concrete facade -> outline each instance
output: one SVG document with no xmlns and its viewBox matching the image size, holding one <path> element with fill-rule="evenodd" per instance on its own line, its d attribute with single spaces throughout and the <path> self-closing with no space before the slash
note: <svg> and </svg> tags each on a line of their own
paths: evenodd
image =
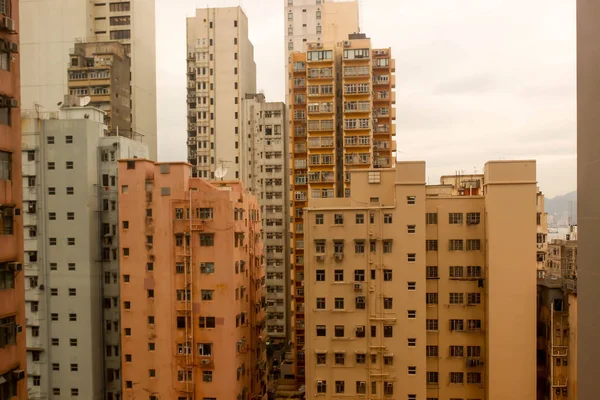
<svg viewBox="0 0 600 400">
<path fill-rule="evenodd" d="M 290 317 L 289 302 L 289 247 L 289 203 L 290 199 L 289 184 L 289 158 L 286 151 L 289 139 L 287 129 L 285 104 L 281 102 L 266 102 L 263 94 L 246 94 L 242 101 L 242 123 L 241 147 L 244 151 L 240 151 L 241 163 L 248 166 L 242 179 L 249 191 L 258 198 L 261 210 L 263 233 L 263 242 L 266 260 L 267 310 L 267 335 L 274 349 L 280 349 L 287 343 Z"/>
<path fill-rule="evenodd" d="M 241 107 L 245 93 L 256 93 L 256 65 L 254 61 L 253 46 L 248 37 L 248 20 L 241 7 L 226 7 L 197 9 L 195 17 L 187 18 L 187 75 L 188 133 L 187 138 L 188 160 L 192 165 L 192 176 L 215 180 L 214 171 L 219 167 L 227 168 L 226 180 L 241 179 L 251 167 L 242 163 L 240 132 L 242 128 Z"/>
<path fill-rule="evenodd" d="M 283 0 L 285 17 L 285 44 L 286 48 L 284 64 L 286 68 L 285 73 L 286 79 L 289 79 L 289 67 L 291 52 L 305 52 L 307 43 L 321 42 L 329 45 L 346 40 L 349 34 L 359 32 L 359 5 L 357 0 L 346 1 L 318 0 Z M 286 80 L 286 97 L 289 93 L 289 81 Z"/>
<path fill-rule="evenodd" d="M 29 398 L 38 399 L 78 396 L 91 399 L 120 400 L 119 285 L 117 211 L 117 159 L 127 157 L 148 157 L 148 146 L 124 137 L 108 137 L 104 111 L 91 107 L 73 107 L 50 113 L 23 112 L 23 137 L 24 239 L 27 258 L 24 271 L 26 281 L 25 298 L 27 306 L 27 350 Z"/>
<path fill-rule="evenodd" d="M 227 181 L 210 183 L 202 179 L 190 178 L 191 165 L 184 163 L 155 163 L 145 160 L 119 160 L 119 216 L 122 295 L 121 308 L 123 379 L 123 399 L 151 399 L 266 398 L 265 363 L 265 313 L 266 309 L 264 259 L 262 248 L 260 207 L 256 198 L 246 192 L 242 183 Z"/>
<path fill-rule="evenodd" d="M 26 323 L 25 314 L 23 268 L 23 244 L 21 166 L 21 125 L 19 116 L 21 103 L 20 88 L 20 64 L 19 45 L 20 41 L 19 0 L 0 0 L 0 57 L 0 398 L 24 400 L 28 398 L 25 375 L 26 365 L 26 339 L 23 327 Z"/>
<path fill-rule="evenodd" d="M 597 106 L 600 101 L 600 84 L 597 67 L 600 63 L 600 25 L 598 21 L 600 17 L 600 3 L 593 0 L 577 0 L 577 177 L 578 196 L 577 201 L 578 221 L 578 274 L 579 316 L 577 329 L 580 353 L 578 357 L 579 387 L 579 395 L 581 399 L 595 398 L 600 391 L 600 381 L 594 372 L 600 360 L 600 346 L 597 341 L 600 336 L 600 290 L 600 252 L 598 252 L 598 237 L 600 237 L 600 209 L 597 205 L 600 197 L 600 138 L 596 132 L 600 122 Z"/>
<path fill-rule="evenodd" d="M 292 294 L 295 303 L 291 305 L 296 321 L 294 332 L 296 336 L 304 336 L 304 299 L 302 293 L 305 244 L 303 210 L 309 200 L 323 198 L 351 197 L 350 172 L 354 170 L 392 167 L 395 161 L 395 90 L 395 65 L 390 49 L 372 49 L 370 41 L 364 34 L 356 34 L 335 45 L 326 45 L 319 43 L 308 43 L 306 52 L 291 54 L 290 139 L 292 193 L 292 262 L 294 266 Z M 298 381 L 302 383 L 304 366 L 302 345 L 292 338 L 297 366 L 295 374 Z"/>
<path fill-rule="evenodd" d="M 398 162 L 395 168 L 351 171 L 352 192 L 348 198 L 310 199 L 305 212 L 304 251 L 305 266 L 303 290 L 306 334 L 295 338 L 305 347 L 306 395 L 332 398 L 369 394 L 379 397 L 407 398 L 533 399 L 536 392 L 535 315 L 536 293 L 535 239 L 536 225 L 536 178 L 534 161 L 487 162 L 483 175 L 453 177 L 452 181 L 442 177 L 441 185 L 425 186 L 425 162 Z M 509 298 L 504 294 L 509 285 L 512 291 Z M 516 324 L 520 329 L 507 329 Z M 510 214 L 516 218 L 505 219 Z"/>
<path fill-rule="evenodd" d="M 130 92 L 131 82 L 130 78 L 131 60 L 125 51 L 125 46 L 118 42 L 75 43 L 68 70 L 68 80 L 69 96 L 90 97 L 89 105 L 105 111 L 105 123 L 114 135 L 118 129 L 120 136 L 132 137 L 131 110 Z M 77 106 L 81 105 L 77 102 Z"/>
<path fill-rule="evenodd" d="M 70 56 L 76 43 L 101 42 L 116 40 L 122 43 L 131 59 L 131 122 L 133 131 L 143 136 L 143 142 L 148 146 L 151 158 L 156 159 L 157 153 L 156 69 L 155 30 L 155 2 L 151 0 L 143 0 L 112 2 L 97 0 L 90 1 L 68 0 L 51 0 L 42 2 L 31 0 L 23 0 L 21 4 L 20 22 L 23 26 L 21 53 L 30 61 L 22 66 L 22 81 L 23 103 L 28 110 L 39 104 L 42 111 L 54 111 L 58 109 L 57 103 L 63 100 L 63 96 L 68 93 L 68 76 L 66 72 L 70 64 Z"/>
</svg>

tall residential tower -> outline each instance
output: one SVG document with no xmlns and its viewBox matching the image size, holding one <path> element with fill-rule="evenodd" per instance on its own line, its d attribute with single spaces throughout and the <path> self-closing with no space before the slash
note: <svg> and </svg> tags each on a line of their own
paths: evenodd
<svg viewBox="0 0 600 400">
<path fill-rule="evenodd" d="M 23 261 L 22 197 L 21 168 L 21 136 L 20 105 L 19 0 L 0 0 L 0 225 L 0 398 L 24 400 L 29 398 L 25 379 L 26 361 L 26 344 L 24 329 L 26 322 L 24 296 Z"/>
<path fill-rule="evenodd" d="M 49 0 L 44 2 L 32 1 L 22 1 L 20 20 L 23 27 L 21 54 L 29 61 L 21 66 L 23 102 L 26 109 L 32 109 L 36 103 L 44 111 L 56 111 L 65 94 L 91 95 L 99 90 L 110 90 L 109 85 L 102 81 L 90 82 L 89 86 L 80 88 L 88 91 L 73 92 L 69 87 L 67 70 L 70 66 L 70 58 L 76 43 L 118 41 L 124 44 L 126 52 L 131 59 L 131 78 L 130 101 L 132 130 L 137 133 L 148 147 L 151 159 L 156 159 L 157 152 L 156 133 L 157 128 L 156 91 L 155 8 L 155 2 L 151 0 L 144 0 L 109 2 L 102 0 L 80 1 Z"/>
<path fill-rule="evenodd" d="M 187 18 L 187 85 L 188 123 L 187 134 L 188 161 L 192 166 L 192 176 L 208 179 L 215 179 L 214 171 L 220 166 L 227 169 L 224 179 L 241 179 L 251 167 L 240 160 L 246 156 L 242 152 L 240 133 L 242 126 L 242 100 L 246 94 L 256 92 L 256 67 L 253 54 L 253 46 L 248 37 L 248 20 L 241 7 L 197 9 L 195 17 Z"/>
</svg>

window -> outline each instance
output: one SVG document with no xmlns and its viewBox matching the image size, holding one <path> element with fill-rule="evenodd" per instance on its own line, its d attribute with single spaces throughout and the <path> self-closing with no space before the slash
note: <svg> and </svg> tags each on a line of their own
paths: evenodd
<svg viewBox="0 0 600 400">
<path fill-rule="evenodd" d="M 408 347 L 416 347 L 416 338 L 409 338 L 408 337 L 407 342 Z"/>
<path fill-rule="evenodd" d="M 356 240 L 355 243 L 355 254 L 363 254 L 365 251 L 365 245 L 364 240 Z"/>
<path fill-rule="evenodd" d="M 66 161 L 66 169 L 72 169 L 74 168 L 74 164 L 73 161 Z"/>
<path fill-rule="evenodd" d="M 383 385 L 384 389 L 384 394 L 389 396 L 393 395 L 393 382 L 388 382 L 384 381 Z"/>
<path fill-rule="evenodd" d="M 32 376 L 33 382 L 33 386 L 40 386 L 41 381 L 41 377 L 38 375 L 34 375 Z"/>
<path fill-rule="evenodd" d="M 449 275 L 450 279 L 462 279 L 464 275 L 464 270 L 463 266 L 450 266 L 449 269 Z"/>
<path fill-rule="evenodd" d="M 438 320 L 436 319 L 427 319 L 426 322 L 426 330 L 429 331 L 438 331 Z"/>
<path fill-rule="evenodd" d="M 208 382 L 206 383 L 212 382 L 213 378 L 212 376 L 213 372 L 214 371 L 203 371 L 202 378 L 203 378 L 203 382 Z"/>
<path fill-rule="evenodd" d="M 437 224 L 438 217 L 437 213 L 427 213 L 426 216 L 426 224 Z"/>
<path fill-rule="evenodd" d="M 200 246 L 206 247 L 213 246 L 214 246 L 214 234 L 201 234 L 200 237 Z"/>
<path fill-rule="evenodd" d="M 73 212 L 67 212 L 67 220 L 74 220 L 75 218 L 75 213 Z"/>
<path fill-rule="evenodd" d="M 438 293 L 426 293 L 426 304 L 431 305 L 439 304 L 438 303 Z"/>
<path fill-rule="evenodd" d="M 481 374 L 480 372 L 468 372 L 467 375 L 467 383 L 470 384 L 480 384 L 482 383 Z"/>
<path fill-rule="evenodd" d="M 474 332 L 475 331 L 481 331 L 481 320 L 473 320 L 469 319 L 471 320 L 467 320 L 467 323 L 468 331 Z"/>
<path fill-rule="evenodd" d="M 334 328 L 334 336 L 337 337 L 344 337 L 345 329 L 343 325 L 335 325 Z"/>
<path fill-rule="evenodd" d="M 389 297 L 384 297 L 384 309 L 392 309 L 393 307 L 393 298 Z"/>
<path fill-rule="evenodd" d="M 383 327 L 384 337 L 389 338 L 393 337 L 393 326 L 389 325 L 386 325 Z"/>
<path fill-rule="evenodd" d="M 449 293 L 449 303 L 452 304 L 463 304 L 464 302 L 463 293 Z"/>
<path fill-rule="evenodd" d="M 416 204 L 416 196 L 407 196 L 407 204 L 411 205 Z"/>
<path fill-rule="evenodd" d="M 366 382 L 364 381 L 356 381 L 356 393 L 359 394 L 366 394 Z"/>
<path fill-rule="evenodd" d="M 472 213 L 467 213 L 467 219 L 466 217 L 467 223 L 467 225 L 475 225 L 480 224 L 480 213 L 478 212 L 470 212 Z"/>
<path fill-rule="evenodd" d="M 48 214 L 49 220 L 56 220 L 56 213 L 54 212 L 49 212 Z"/>
<path fill-rule="evenodd" d="M 56 193 L 56 188 L 54 187 L 48 187 L 48 194 L 51 195 L 55 195 Z"/>
<path fill-rule="evenodd" d="M 148 290 L 147 291 L 147 297 L 150 298 L 154 298 L 154 290 L 150 290 L 152 289 Z"/>
<path fill-rule="evenodd" d="M 215 317 L 199 317 L 199 327 L 202 328 L 215 328 L 216 326 L 216 321 Z"/>
<path fill-rule="evenodd" d="M 68 292 L 69 294 L 69 296 L 76 296 L 77 290 L 76 288 L 69 288 Z"/>
<path fill-rule="evenodd" d="M 75 313 L 70 313 L 69 316 L 69 321 L 73 322 L 77 321 L 77 314 Z"/>
<path fill-rule="evenodd" d="M 437 279 L 438 277 L 438 267 L 436 266 L 427 266 L 426 269 L 426 278 L 429 279 Z"/>
<path fill-rule="evenodd" d="M 467 266 L 467 278 L 481 278 L 482 276 L 482 270 L 481 266 Z"/>
<path fill-rule="evenodd" d="M 355 223 L 358 224 L 364 224 L 364 214 L 356 214 L 355 217 Z"/>
<path fill-rule="evenodd" d="M 55 163 L 53 162 L 48 162 L 47 167 L 48 170 L 55 170 Z"/>
<path fill-rule="evenodd" d="M 383 253 L 392 253 L 392 249 L 393 241 L 391 240 L 384 240 L 383 243 Z"/>
<path fill-rule="evenodd" d="M 67 238 L 67 244 L 70 246 L 74 246 L 75 244 L 75 238 Z"/>
<path fill-rule="evenodd" d="M 215 263 L 211 262 L 200 263 L 200 270 L 201 274 L 211 274 L 215 272 L 214 264 Z"/>
<path fill-rule="evenodd" d="M 74 338 L 70 338 L 69 342 L 71 347 L 76 347 L 78 344 L 78 339 Z"/>
<path fill-rule="evenodd" d="M 344 309 L 344 298 L 335 298 L 334 304 L 336 309 L 341 310 L 339 309 Z"/>
<path fill-rule="evenodd" d="M 212 354 L 212 344 L 210 343 L 200 343 L 197 345 L 198 355 L 201 356 L 205 356 L 203 357 L 211 356 Z"/>
<path fill-rule="evenodd" d="M 366 355 L 363 353 L 357 353 L 355 356 L 355 360 L 356 364 L 365 364 L 366 362 Z"/>
<path fill-rule="evenodd" d="M 334 281 L 337 282 L 343 282 L 344 280 L 344 272 L 345 271 L 337 269 L 339 270 L 334 270 Z"/>
<path fill-rule="evenodd" d="M 365 281 L 365 270 L 355 270 L 354 273 L 354 280 L 357 282 L 361 282 Z"/>
<path fill-rule="evenodd" d="M 316 308 L 319 309 L 325 309 L 326 307 L 326 301 L 324 297 L 321 297 L 316 299 Z"/>
<path fill-rule="evenodd" d="M 334 217 L 334 224 L 337 225 L 342 225 L 343 223 L 344 217 L 343 219 L 343 214 L 335 214 Z"/>
<path fill-rule="evenodd" d="M 393 220 L 392 214 L 384 214 L 384 224 L 391 224 Z"/>
<path fill-rule="evenodd" d="M 467 346 L 467 357 L 470 357 L 477 358 L 481 357 L 481 347 L 479 346 Z"/>
<path fill-rule="evenodd" d="M 111 31 L 110 34 L 110 39 L 113 40 L 130 39 L 131 37 L 131 31 L 129 30 L 117 30 L 115 31 Z"/>
<path fill-rule="evenodd" d="M 411 291 L 416 290 L 416 282 L 409 281 L 408 283 L 407 281 L 407 290 Z"/>
<path fill-rule="evenodd" d="M 426 251 L 437 251 L 438 249 L 438 241 L 436 240 L 426 240 Z"/>
<path fill-rule="evenodd" d="M 452 251 L 462 251 L 463 249 L 463 240 L 461 239 L 449 239 L 449 250 Z"/>
<path fill-rule="evenodd" d="M 74 193 L 74 188 L 72 187 L 67 187 L 66 190 L 66 194 L 69 195 L 73 195 Z M 113 210 L 114 212 L 114 207 Z"/>
<path fill-rule="evenodd" d="M 438 357 L 438 346 L 434 345 L 427 345 L 426 348 L 426 356 L 429 357 Z"/>
<path fill-rule="evenodd" d="M 463 214 L 461 213 L 449 213 L 449 224 L 462 224 L 463 222 Z"/>
<path fill-rule="evenodd" d="M 344 393 L 345 387 L 345 382 L 343 381 L 336 381 L 335 384 L 336 389 L 336 393 Z"/>
<path fill-rule="evenodd" d="M 214 290 L 201 290 L 201 299 L 204 301 L 212 301 L 214 296 Z"/>
<path fill-rule="evenodd" d="M 412 234 L 416 233 L 416 225 L 407 225 L 407 232 L 408 234 Z"/>
<path fill-rule="evenodd" d="M 116 3 L 110 3 L 110 11 L 113 12 L 126 11 L 130 11 L 130 2 L 118 2 Z"/>
<path fill-rule="evenodd" d="M 466 242 L 466 250 L 469 251 L 477 251 L 481 250 L 481 243 L 480 239 L 467 239 Z"/>
<path fill-rule="evenodd" d="M 49 245 L 51 246 L 55 246 L 57 243 L 57 239 L 55 238 L 49 238 Z"/>
<path fill-rule="evenodd" d="M 54 144 L 55 140 L 54 142 L 54 136 L 48 136 L 47 139 L 47 144 Z"/>
<path fill-rule="evenodd" d="M 450 357 L 464 357 L 464 347 L 462 346 L 450 346 L 449 350 L 450 352 Z"/>
<path fill-rule="evenodd" d="M 471 305 L 480 304 L 481 302 L 481 297 L 480 293 L 468 293 L 467 296 L 467 304 Z"/>
<path fill-rule="evenodd" d="M 366 304 L 365 297 L 363 296 L 357 296 L 355 300 L 355 308 L 358 309 L 364 309 L 366 308 Z"/>
<path fill-rule="evenodd" d="M 464 331 L 464 321 L 460 319 L 451 319 L 450 322 L 450 330 L 453 331 Z"/>
<path fill-rule="evenodd" d="M 322 380 L 318 380 L 317 383 L 317 393 L 326 393 L 326 381 Z"/>
<path fill-rule="evenodd" d="M 316 214 L 315 217 L 315 224 L 318 225 L 322 225 L 324 222 L 324 214 Z"/>
<path fill-rule="evenodd" d="M 462 384 L 464 380 L 464 373 L 462 372 L 450 372 L 450 383 L 458 384 Z"/>
<path fill-rule="evenodd" d="M 317 325 L 316 328 L 316 336 L 326 336 L 326 326 L 324 325 Z"/>
<path fill-rule="evenodd" d="M 408 366 L 407 371 L 409 375 L 416 375 L 416 366 Z"/>
<path fill-rule="evenodd" d="M 316 281 L 325 281 L 325 270 L 316 270 Z"/>
<path fill-rule="evenodd" d="M 416 254 L 414 253 L 408 253 L 407 256 L 407 261 L 410 262 L 416 262 Z"/>
<path fill-rule="evenodd" d="M 388 269 L 384 269 L 383 272 L 384 277 L 384 281 L 392 281 L 392 270 Z"/>
<path fill-rule="evenodd" d="M 345 363 L 345 353 L 334 353 L 335 364 L 338 365 L 344 365 Z"/>
</svg>

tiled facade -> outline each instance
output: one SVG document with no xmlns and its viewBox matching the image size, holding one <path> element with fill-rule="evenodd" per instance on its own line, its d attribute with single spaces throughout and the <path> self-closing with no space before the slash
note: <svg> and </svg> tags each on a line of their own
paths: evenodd
<svg viewBox="0 0 600 400">
<path fill-rule="evenodd" d="M 20 47 L 19 0 L 0 0 L 0 165 L 0 398 L 26 400 L 28 396 L 25 375 L 26 366 L 25 305 L 24 300 L 22 216 L 21 157 L 21 134 L 20 111 L 21 104 L 20 87 Z"/>
<path fill-rule="evenodd" d="M 242 399 L 261 398 L 266 395 L 265 359 L 265 330 L 266 306 L 264 257 L 262 249 L 260 208 L 257 199 L 245 191 L 242 183 L 227 181 L 210 183 L 202 179 L 190 178 L 191 165 L 182 163 L 155 163 L 145 160 L 119 160 L 119 227 L 120 231 L 122 360 L 123 398 L 175 399 L 206 398 Z"/>
<path fill-rule="evenodd" d="M 305 212 L 304 251 L 305 264 L 303 289 L 306 321 L 304 335 L 295 338 L 305 349 L 306 397 L 372 396 L 405 399 L 488 399 L 493 398 L 530 399 L 535 397 L 536 279 L 535 255 L 536 203 L 535 161 L 505 161 L 487 163 L 483 175 L 442 177 L 440 185 L 425 186 L 425 165 L 421 162 L 398 162 L 394 169 L 368 169 L 351 171 L 352 191 L 348 198 L 311 199 Z M 503 384 L 510 378 L 513 385 Z"/>
</svg>

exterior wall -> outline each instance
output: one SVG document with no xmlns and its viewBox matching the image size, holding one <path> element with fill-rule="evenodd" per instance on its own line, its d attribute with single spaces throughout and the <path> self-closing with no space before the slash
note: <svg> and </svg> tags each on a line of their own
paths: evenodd
<svg viewBox="0 0 600 400">
<path fill-rule="evenodd" d="M 248 190 L 258 198 L 261 209 L 263 232 L 263 243 L 265 248 L 267 287 L 267 335 L 275 351 L 287 343 L 290 315 L 289 304 L 285 304 L 289 296 L 289 189 L 289 179 L 288 170 L 289 159 L 287 155 L 288 139 L 285 103 L 266 103 L 263 95 L 246 94 L 242 104 L 242 122 L 241 148 L 250 150 L 240 152 L 242 165 L 250 165 L 242 179 L 246 183 Z"/>
<path fill-rule="evenodd" d="M 69 55 L 75 43 L 113 40 L 113 36 L 125 45 L 131 58 L 132 129 L 143 136 L 143 142 L 148 145 L 151 157 L 155 159 L 157 154 L 156 133 L 156 92 L 155 11 L 154 1 L 148 0 L 124 1 L 131 7 L 125 11 L 111 11 L 111 2 L 84 2 L 76 0 L 51 0 L 42 3 L 35 1 L 22 1 L 20 20 L 24 27 L 22 39 L 21 54 L 30 61 L 22 66 L 22 81 L 23 103 L 28 109 L 39 103 L 43 111 L 54 111 L 58 109 L 57 103 L 61 101 L 68 90 L 68 79 L 65 73 L 69 64 Z M 110 25 L 111 17 L 129 17 L 129 24 L 121 25 Z M 129 38 L 124 34 L 114 35 L 110 31 L 129 31 Z M 57 25 L 63 29 L 54 29 Z"/>
<path fill-rule="evenodd" d="M 600 255 L 597 238 L 600 237 L 600 209 L 597 205 L 600 194 L 600 138 L 597 134 L 597 127 L 600 122 L 600 115 L 597 111 L 597 105 L 600 100 L 600 84 L 597 67 L 600 63 L 600 26 L 598 22 L 600 15 L 600 4 L 593 0 L 577 0 L 577 135 L 578 239 L 579 262 L 578 269 L 579 282 L 578 293 L 581 303 L 580 317 L 578 321 L 579 340 L 581 352 L 578 357 L 579 385 L 579 395 L 581 399 L 595 398 L 600 391 L 600 381 L 594 372 L 600 356 L 600 347 L 597 342 L 600 335 L 600 292 Z"/>
<path fill-rule="evenodd" d="M 213 185 L 201 179 L 189 179 L 191 165 L 182 163 L 154 164 L 148 160 L 119 160 L 119 209 L 121 277 L 124 287 L 121 306 L 123 381 L 123 399 L 145 397 L 150 393 L 157 398 L 235 398 L 241 394 L 263 396 L 267 393 L 262 372 L 265 365 L 265 344 L 261 341 L 265 333 L 265 306 L 263 256 L 260 235 L 260 211 L 256 198 L 246 193 L 241 183 L 224 181 Z M 209 236 L 214 240 L 212 246 L 201 245 Z M 190 293 L 187 301 L 184 292 L 189 287 Z M 209 262 L 215 267 L 212 271 L 207 270 Z"/>
<path fill-rule="evenodd" d="M 536 298 L 535 294 L 536 274 L 532 261 L 535 257 L 535 248 L 533 242 L 536 231 L 536 222 L 533 217 L 536 213 L 535 197 L 537 192 L 536 185 L 536 161 L 495 161 L 485 164 L 485 184 L 486 232 L 487 239 L 485 279 L 486 301 L 486 398 L 533 399 L 536 391 L 535 380 L 536 366 L 535 359 L 535 306 Z M 514 355 L 519 355 L 519 374 L 515 373 Z M 519 326 L 519 330 L 509 329 L 494 329 L 494 327 L 508 327 Z M 506 296 L 506 287 L 511 287 L 510 296 Z M 519 227 L 515 226 L 515 221 L 519 221 Z M 505 383 L 512 382 L 511 386 Z"/>
<path fill-rule="evenodd" d="M 27 111 L 23 113 L 24 229 L 25 252 L 29 259 L 36 253 L 38 262 L 25 263 L 26 286 L 29 387 L 31 399 L 72 395 L 72 390 L 77 388 L 78 396 L 94 399 L 115 399 L 120 392 L 119 323 L 118 250 L 116 190 L 116 163 L 121 156 L 147 156 L 148 151 L 145 145 L 122 137 L 105 137 L 104 112 L 90 107 L 79 107 L 71 109 L 64 109 L 57 113 L 42 113 Z M 73 187 L 74 195 L 67 194 L 66 186 Z M 73 162 L 73 169 L 66 169 L 66 161 Z M 74 245 L 68 245 L 68 238 L 76 239 Z M 72 136 L 72 143 L 67 143 L 66 136 Z M 71 345 L 70 339 L 77 339 L 76 345 Z M 54 169 L 49 168 L 48 163 L 54 163 Z"/>
<path fill-rule="evenodd" d="M 23 263 L 21 161 L 21 125 L 19 116 L 21 103 L 20 86 L 20 56 L 18 52 L 3 51 L 0 56 L 8 58 L 8 71 L 0 67 L 0 96 L 3 104 L 0 108 L 0 150 L 7 158 L 2 164 L 0 175 L 0 223 L 3 227 L 0 231 L 0 270 L 2 275 L 0 293 L 0 328 L 3 337 L 11 336 L 9 343 L 0 344 L 0 377 L 3 382 L 0 386 L 0 393 L 20 399 L 28 399 L 25 376 L 26 362 L 25 333 L 17 327 L 25 327 L 24 284 L 22 268 Z M 0 12 L 0 19 L 10 18 L 14 25 L 12 29 L 4 24 L 0 31 L 0 40 L 10 48 L 10 42 L 18 46 L 20 42 L 19 4 L 17 0 L 4 1 L 6 8 Z M 16 100 L 16 104 L 6 107 L 9 100 Z"/>
<path fill-rule="evenodd" d="M 192 165 L 192 176 L 214 180 L 214 170 L 223 165 L 228 171 L 224 179 L 239 179 L 247 173 L 248 166 L 240 163 L 240 157 L 241 104 L 245 93 L 256 93 L 256 67 L 253 57 L 253 46 L 248 37 L 248 19 L 240 7 L 196 9 L 196 16 L 187 19 L 188 125 L 188 160 Z"/>
<path fill-rule="evenodd" d="M 536 213 L 537 232 L 536 236 L 537 248 L 536 258 L 537 264 L 537 270 L 538 276 L 543 276 L 548 264 L 548 229 L 547 214 L 545 211 L 545 198 L 541 191 L 537 191 L 536 200 L 537 215 Z"/>
<path fill-rule="evenodd" d="M 351 35 L 349 39 L 335 44 L 309 43 L 305 52 L 295 52 L 291 54 L 290 69 L 290 152 L 292 156 L 291 173 L 293 198 L 292 249 L 293 277 L 296 286 L 301 286 L 305 259 L 304 254 L 304 230 L 303 211 L 308 199 L 324 198 L 349 197 L 351 192 L 349 175 L 351 171 L 393 166 L 395 159 L 395 114 L 392 105 L 394 101 L 394 62 L 388 49 L 379 50 L 371 49 L 370 40 L 363 34 Z M 302 313 L 304 298 L 292 287 L 294 318 L 298 319 L 294 334 L 303 336 L 304 317 Z M 301 354 L 297 359 L 297 369 L 298 381 L 303 382 L 303 362 Z M 297 355 L 302 352 L 302 346 L 292 338 Z M 361 57 L 353 57 L 354 50 L 362 50 Z M 327 57 L 316 57 L 326 51 Z M 362 91 L 356 90 L 360 84 Z M 381 116 L 380 121 L 374 116 Z"/>
<path fill-rule="evenodd" d="M 305 52 L 307 43 L 322 42 L 329 45 L 345 40 L 352 33 L 359 32 L 359 3 L 354 0 L 342 2 L 334 1 L 294 0 L 284 0 L 285 24 L 284 28 L 286 49 L 285 53 L 286 77 L 289 77 L 289 67 L 291 52 Z M 286 81 L 286 97 L 289 92 L 289 82 Z"/>
<path fill-rule="evenodd" d="M 576 400 L 578 397 L 578 320 L 578 308 L 577 293 L 570 292 L 567 296 L 568 307 L 569 313 L 568 317 L 569 335 L 568 365 L 569 365 L 567 390 L 570 399 Z"/>
<path fill-rule="evenodd" d="M 115 136 L 118 129 L 120 136 L 132 137 L 131 127 L 132 127 L 130 102 L 131 79 L 130 81 L 131 60 L 125 52 L 125 46 L 117 42 L 93 42 L 91 43 L 76 43 L 71 58 L 68 70 L 68 85 L 70 94 L 82 97 L 89 96 L 91 100 L 88 105 L 99 108 L 106 112 L 106 124 Z M 109 94 L 95 94 L 93 90 L 99 87 L 109 89 Z M 91 76 L 100 72 L 107 72 L 110 76 L 101 79 Z"/>
</svg>

